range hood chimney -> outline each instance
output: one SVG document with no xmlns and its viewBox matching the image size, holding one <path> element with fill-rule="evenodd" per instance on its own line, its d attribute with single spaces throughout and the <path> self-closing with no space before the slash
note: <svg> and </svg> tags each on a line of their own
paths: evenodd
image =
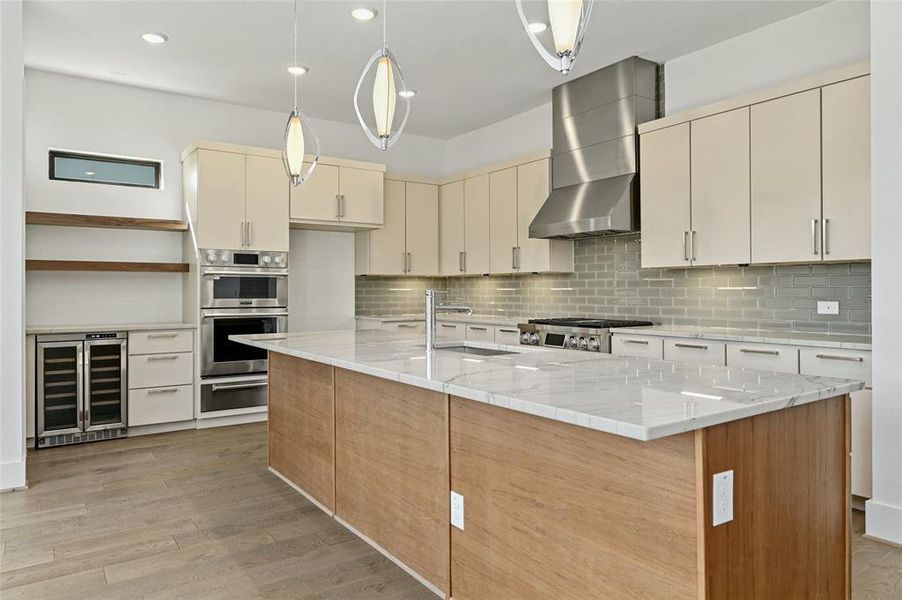
<svg viewBox="0 0 902 600">
<path fill-rule="evenodd" d="M 553 123 L 552 176 L 552 192 L 529 226 L 529 238 L 574 238 L 635 231 L 639 229 L 638 141 L 637 124 L 655 119 L 657 115 L 657 64 L 634 56 L 554 88 L 552 94 Z"/>
</svg>

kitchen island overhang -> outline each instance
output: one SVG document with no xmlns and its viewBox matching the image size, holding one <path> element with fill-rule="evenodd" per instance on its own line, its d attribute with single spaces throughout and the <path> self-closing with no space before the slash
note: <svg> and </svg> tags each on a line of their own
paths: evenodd
<svg viewBox="0 0 902 600">
<path fill-rule="evenodd" d="M 490 357 L 439 350 L 428 356 L 419 337 L 375 331 L 343 331 L 234 338 L 270 351 L 270 468 L 440 594 L 457 598 L 550 597 L 847 597 L 849 585 L 848 394 L 862 387 L 860 382 L 548 350 L 507 348 L 517 353 Z M 713 526 L 713 475 L 730 470 L 734 473 L 734 518 L 723 525 Z M 464 496 L 464 529 L 449 526 L 450 491 Z"/>
</svg>

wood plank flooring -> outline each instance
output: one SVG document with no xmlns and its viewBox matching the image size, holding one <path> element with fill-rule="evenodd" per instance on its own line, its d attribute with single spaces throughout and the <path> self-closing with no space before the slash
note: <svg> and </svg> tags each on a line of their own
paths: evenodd
<svg viewBox="0 0 902 600">
<path fill-rule="evenodd" d="M 0 596 L 4 599 L 176 599 L 311 599 L 348 598 L 435 599 L 434 595 L 385 558 L 333 521 L 266 470 L 266 428 L 264 423 L 224 428 L 181 432 L 29 452 L 28 465 L 29 490 L 0 495 Z M 853 599 L 858 600 L 902 599 L 902 550 L 862 538 L 863 515 L 855 512 L 853 544 Z"/>
<path fill-rule="evenodd" d="M 202 599 L 349 598 L 434 599 L 435 595 L 326 515 L 266 470 L 266 423 L 233 427 L 181 432 L 28 452 L 28 490 L 0 495 L 0 595 L 4 599 L 154 599 L 193 598 Z"/>
</svg>

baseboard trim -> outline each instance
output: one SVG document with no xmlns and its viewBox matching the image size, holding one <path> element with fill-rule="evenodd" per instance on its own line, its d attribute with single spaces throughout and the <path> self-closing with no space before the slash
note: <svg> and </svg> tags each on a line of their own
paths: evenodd
<svg viewBox="0 0 902 600">
<path fill-rule="evenodd" d="M 874 499 L 866 501 L 866 517 L 865 534 L 868 539 L 884 542 L 902 547 L 902 507 L 882 503 Z"/>
<path fill-rule="evenodd" d="M 140 426 L 132 426 L 128 428 L 128 437 L 135 437 L 163 433 L 195 429 L 195 422 L 192 418 L 192 420 L 155 424 Z"/>
<path fill-rule="evenodd" d="M 196 419 L 196 428 L 201 429 L 259 422 L 263 422 L 267 420 L 268 416 L 268 412 L 252 413 L 200 419 Z"/>
<path fill-rule="evenodd" d="M 24 459 L 21 461 L 13 461 L 0 464 L 0 491 L 11 491 L 25 489 L 27 488 L 26 471 L 26 464 Z"/>
</svg>

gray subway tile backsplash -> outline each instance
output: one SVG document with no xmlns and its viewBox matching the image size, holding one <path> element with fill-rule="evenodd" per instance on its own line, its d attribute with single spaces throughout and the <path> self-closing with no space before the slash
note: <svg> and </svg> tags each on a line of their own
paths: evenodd
<svg viewBox="0 0 902 600">
<path fill-rule="evenodd" d="M 356 309 L 358 314 L 398 314 L 421 313 L 424 309 L 424 291 L 430 287 L 444 291 L 443 300 L 470 303 L 477 314 L 505 316 L 596 316 L 643 318 L 662 324 L 742 327 L 817 332 L 870 334 L 870 263 L 842 263 L 740 267 L 732 266 L 683 269 L 640 269 L 638 234 L 576 240 L 574 274 L 537 274 L 452 278 L 356 277 Z M 840 301 L 840 315 L 816 315 L 816 301 L 828 299 Z"/>
</svg>

